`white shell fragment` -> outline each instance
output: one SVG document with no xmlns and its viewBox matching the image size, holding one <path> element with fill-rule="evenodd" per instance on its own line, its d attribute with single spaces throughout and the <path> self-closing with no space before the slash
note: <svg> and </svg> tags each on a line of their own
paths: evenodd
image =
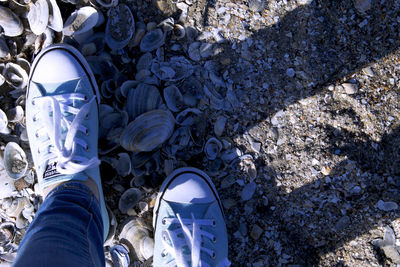
<svg viewBox="0 0 400 267">
<path fill-rule="evenodd" d="M 139 116 L 127 126 L 121 136 L 121 146 L 127 150 L 132 151 L 140 152 L 141 151 L 151 151 L 157 148 L 165 142 L 172 134 L 175 124 L 175 120 L 173 116 L 170 111 L 162 110 L 159 109 L 150 111 Z"/>
<path fill-rule="evenodd" d="M 26 155 L 24 151 L 17 143 L 13 142 L 9 142 L 6 146 L 4 152 L 4 167 L 9 176 L 14 179 L 18 179 L 24 176 L 26 172 L 28 167 L 28 163 Z"/>
<path fill-rule="evenodd" d="M 135 31 L 135 25 L 134 18 L 128 6 L 124 4 L 120 4 L 108 10 L 108 21 L 107 21 L 105 38 L 107 44 L 110 48 L 115 50 L 124 48 L 130 41 Z"/>
<path fill-rule="evenodd" d="M 119 236 L 120 240 L 125 243 L 126 241 L 133 248 L 140 261 L 144 261 L 149 259 L 153 256 L 154 246 L 154 240 L 150 236 L 150 229 L 144 222 L 141 218 L 134 218 L 125 223 Z"/>
<path fill-rule="evenodd" d="M 13 37 L 18 36 L 22 34 L 24 30 L 22 23 L 18 16 L 15 14 L 8 8 L 0 6 L 0 27 L 3 28 L 5 36 Z"/>
<path fill-rule="evenodd" d="M 152 30 L 145 34 L 141 40 L 140 46 L 140 50 L 143 52 L 150 52 L 155 50 L 163 45 L 165 41 L 165 35 L 161 29 L 157 28 Z"/>
<path fill-rule="evenodd" d="M 65 22 L 63 32 L 66 36 L 70 36 L 77 35 L 87 32 L 97 25 L 100 16 L 98 11 L 94 8 L 89 6 L 85 6 L 73 12 L 70 16 Z"/>
<path fill-rule="evenodd" d="M 59 32 L 63 31 L 63 23 L 62 16 L 60 10 L 60 9 L 57 4 L 56 0 L 47 0 L 48 5 L 49 9 L 49 16 L 48 27 L 52 29 L 57 32 Z"/>
<path fill-rule="evenodd" d="M 213 160 L 217 158 L 222 149 L 222 143 L 217 139 L 213 137 L 209 139 L 208 140 L 205 145 L 204 150 L 204 151 L 206 155 L 209 160 Z"/>
<path fill-rule="evenodd" d="M 47 0 L 37 0 L 35 4 L 31 5 L 30 8 L 29 12 L 27 16 L 30 27 L 30 28 L 34 34 L 38 35 L 42 34 L 45 30 L 48 24 L 49 20 L 49 8 Z"/>
<path fill-rule="evenodd" d="M 141 199 L 142 198 L 142 194 L 140 190 L 136 188 L 130 188 L 124 192 L 121 197 L 119 201 L 118 206 L 119 210 L 123 213 L 127 213 L 129 209 L 133 208 Z"/>
<path fill-rule="evenodd" d="M 3 110 L 0 109 L 0 133 L 7 134 L 9 133 L 9 129 L 7 127 L 8 123 L 8 119 L 6 115 Z"/>
<path fill-rule="evenodd" d="M 7 111 L 7 117 L 10 122 L 19 122 L 23 120 L 24 115 L 24 111 L 22 107 L 21 106 L 17 106 L 13 108 L 12 108 Z"/>
<path fill-rule="evenodd" d="M 3 75 L 7 83 L 11 86 L 16 89 L 23 89 L 26 87 L 28 80 L 28 75 L 27 73 L 22 67 L 17 64 L 10 62 L 8 63 L 7 63 L 3 71 Z"/>
</svg>

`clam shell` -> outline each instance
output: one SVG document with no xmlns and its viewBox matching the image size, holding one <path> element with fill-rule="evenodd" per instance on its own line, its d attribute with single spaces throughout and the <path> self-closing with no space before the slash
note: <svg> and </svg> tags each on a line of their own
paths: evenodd
<svg viewBox="0 0 400 267">
<path fill-rule="evenodd" d="M 151 53 L 147 52 L 148 53 L 144 53 L 139 59 L 136 65 L 136 69 L 139 73 L 140 70 L 150 70 L 150 69 L 152 62 L 153 58 Z"/>
<path fill-rule="evenodd" d="M 120 176 L 125 177 L 130 174 L 131 170 L 131 159 L 128 153 L 119 153 L 114 161 L 113 168 L 114 166 L 114 168 Z"/>
<path fill-rule="evenodd" d="M 183 56 L 178 56 L 176 57 L 172 57 L 169 62 L 161 62 L 154 60 L 151 67 L 151 71 L 161 80 L 168 81 L 178 81 L 186 78 L 193 74 L 194 69 L 192 64 Z M 174 73 L 171 73 L 171 69 L 172 69 Z"/>
<path fill-rule="evenodd" d="M 173 116 L 170 111 L 162 110 L 153 110 L 139 116 L 132 122 L 128 124 L 121 137 L 121 144 L 126 150 L 139 152 L 142 151 L 151 151 L 162 145 L 171 135 L 173 131 L 175 123 L 175 120 Z"/>
<path fill-rule="evenodd" d="M 120 137 L 128 122 L 128 114 L 124 111 L 114 111 L 111 107 L 107 106 L 107 107 L 111 108 L 111 112 L 110 110 L 105 111 L 100 109 L 100 113 L 99 118 L 100 116 L 99 131 L 99 154 L 104 155 L 119 147 Z M 100 106 L 105 106 L 104 104 Z"/>
<path fill-rule="evenodd" d="M 115 79 L 111 79 L 103 82 L 101 86 L 101 96 L 106 99 L 109 99 L 113 97 L 117 88 L 116 82 Z"/>
<path fill-rule="evenodd" d="M 6 36 L 13 37 L 18 36 L 22 34 L 24 30 L 23 25 L 21 21 L 17 15 L 15 14 L 8 8 L 0 6 L 0 25 L 3 29 Z"/>
<path fill-rule="evenodd" d="M 0 57 L 1 59 L 5 59 L 11 56 L 10 53 L 9 47 L 8 46 L 3 36 L 0 36 Z M 0 87 L 1 85 L 1 80 L 0 82 Z"/>
<path fill-rule="evenodd" d="M 111 245 L 115 236 L 117 225 L 117 221 L 115 216 L 111 209 L 107 206 L 106 207 L 108 214 L 108 216 L 110 220 L 110 226 L 109 230 L 108 235 L 104 244 L 105 246 L 110 245 Z"/>
<path fill-rule="evenodd" d="M 3 110 L 0 109 L 0 133 L 8 134 L 10 132 L 8 128 L 7 127 L 8 123 L 8 119 L 6 115 Z"/>
<path fill-rule="evenodd" d="M 19 197 L 14 199 L 9 207 L 7 208 L 6 213 L 8 216 L 17 218 L 17 217 L 22 211 L 27 203 L 29 203 L 29 200 L 25 197 Z"/>
<path fill-rule="evenodd" d="M 179 112 L 182 108 L 184 105 L 183 101 L 183 97 L 180 91 L 175 85 L 172 85 L 165 88 L 163 93 L 166 104 L 169 109 L 174 112 Z"/>
<path fill-rule="evenodd" d="M 204 150 L 204 152 L 209 160 L 213 160 L 217 158 L 222 149 L 222 143 L 217 139 L 213 137 L 209 139 L 208 140 L 205 145 Z"/>
<path fill-rule="evenodd" d="M 168 32 L 174 29 L 174 19 L 171 17 L 168 18 L 162 21 L 158 24 L 158 27 L 162 28 L 163 32 Z"/>
<path fill-rule="evenodd" d="M 7 173 L 10 177 L 14 179 L 18 179 L 24 176 L 26 172 L 28 167 L 28 163 L 25 152 L 24 151 L 17 143 L 13 142 L 9 142 L 6 146 L 4 152 L 4 167 Z"/>
<path fill-rule="evenodd" d="M 183 101 L 185 105 L 193 107 L 197 105 L 198 101 L 203 97 L 203 87 L 199 80 L 192 76 L 191 76 L 184 80 L 181 89 L 183 93 Z"/>
<path fill-rule="evenodd" d="M 192 108 L 188 108 L 184 110 L 177 115 L 176 120 L 177 124 L 184 126 L 189 126 L 196 122 L 197 118 L 201 116 L 202 114 L 202 112 L 198 109 Z"/>
<path fill-rule="evenodd" d="M 111 49 L 116 50 L 121 49 L 127 45 L 130 41 L 135 31 L 135 25 L 134 18 L 129 8 L 124 4 L 119 4 L 108 11 L 108 22 L 107 20 L 105 39 L 107 44 Z"/>
<path fill-rule="evenodd" d="M 15 226 L 13 223 L 9 222 L 2 222 L 0 226 L 0 244 L 5 244 L 13 241 L 16 231 Z"/>
<path fill-rule="evenodd" d="M 127 98 L 129 94 L 130 91 L 135 89 L 139 83 L 137 81 L 133 80 L 126 80 L 120 87 L 120 92 L 123 97 Z"/>
<path fill-rule="evenodd" d="M 130 188 L 124 192 L 121 197 L 118 204 L 118 207 L 121 212 L 125 214 L 127 213 L 129 209 L 133 208 L 142 198 L 142 193 L 139 189 L 135 188 Z"/>
<path fill-rule="evenodd" d="M 190 139 L 190 131 L 189 127 L 180 127 L 175 131 L 169 140 L 169 143 L 171 147 L 171 154 L 174 155 L 175 155 L 177 151 L 184 149 L 189 143 Z"/>
<path fill-rule="evenodd" d="M 146 25 L 142 22 L 137 22 L 136 24 L 136 28 L 134 36 L 131 43 L 128 45 L 131 47 L 135 47 L 139 45 L 142 39 L 146 32 Z"/>
<path fill-rule="evenodd" d="M 149 111 L 160 108 L 163 103 L 161 96 L 157 88 L 153 86 L 142 83 L 137 86 L 136 90 L 130 90 L 128 94 L 127 101 L 127 111 L 131 120 L 142 114 Z"/>
<path fill-rule="evenodd" d="M 61 13 L 56 1 L 57 0 L 47 0 L 48 5 L 49 9 L 49 16 L 48 27 L 52 29 L 57 32 L 59 32 L 63 31 L 63 21 Z"/>
<path fill-rule="evenodd" d="M 112 260 L 113 264 L 109 266 L 120 267 L 129 267 L 130 265 L 130 261 L 129 250 L 127 246 L 123 244 L 118 244 L 110 248 L 110 253 Z"/>
<path fill-rule="evenodd" d="M 172 37 L 175 39 L 179 40 L 184 38 L 186 33 L 186 32 L 185 28 L 181 25 L 179 24 L 175 24 L 174 27 L 172 34 Z"/>
<path fill-rule="evenodd" d="M 28 75 L 27 73 L 22 67 L 17 64 L 10 62 L 5 65 L 4 71 L 3 69 L 3 75 L 7 83 L 11 86 L 16 89 L 23 89 L 26 87 L 28 80 Z"/>
<path fill-rule="evenodd" d="M 24 117 L 24 111 L 22 107 L 20 106 L 16 106 L 16 107 L 9 109 L 6 114 L 7 114 L 7 117 L 10 122 L 21 122 Z"/>
<path fill-rule="evenodd" d="M 155 50 L 160 47 L 164 44 L 166 35 L 165 35 L 161 29 L 157 28 L 146 33 L 143 37 L 140 43 L 140 50 L 143 52 L 150 52 Z"/>
<path fill-rule="evenodd" d="M 69 36 L 77 35 L 81 34 L 90 30 L 97 25 L 99 18 L 99 11 L 94 8 L 89 6 L 85 6 L 73 12 L 70 16 L 66 21 L 64 25 L 63 31 L 64 35 Z"/>
<path fill-rule="evenodd" d="M 125 223 L 119 236 L 120 240 L 125 243 L 126 243 L 135 251 L 138 258 L 142 262 L 149 259 L 153 256 L 154 246 L 154 242 L 150 235 L 150 229 L 141 218 L 134 218 Z"/>
<path fill-rule="evenodd" d="M 103 7 L 108 8 L 118 5 L 118 0 L 96 0 L 97 3 Z"/>
<path fill-rule="evenodd" d="M 35 34 L 38 35 L 42 34 L 45 30 L 48 24 L 49 20 L 49 7 L 47 1 L 48 0 L 38 0 L 34 4 L 30 6 L 30 9 L 28 14 L 27 17 L 31 31 Z"/>
</svg>

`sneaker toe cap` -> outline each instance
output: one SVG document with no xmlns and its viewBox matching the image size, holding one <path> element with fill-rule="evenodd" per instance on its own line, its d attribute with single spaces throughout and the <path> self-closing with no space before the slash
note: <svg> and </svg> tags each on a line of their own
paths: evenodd
<svg viewBox="0 0 400 267">
<path fill-rule="evenodd" d="M 168 201 L 176 202 L 181 203 L 209 203 L 216 200 L 216 198 L 210 186 L 204 179 L 197 175 L 192 173 L 184 173 L 174 179 L 168 187 L 164 194 L 163 198 Z"/>
<path fill-rule="evenodd" d="M 43 82 L 50 83 L 54 83 L 67 81 L 79 78 L 86 75 L 85 71 L 77 59 L 68 51 L 60 48 L 51 50 L 41 56 L 36 65 L 33 71 L 32 76 L 32 81 L 40 83 Z"/>
</svg>

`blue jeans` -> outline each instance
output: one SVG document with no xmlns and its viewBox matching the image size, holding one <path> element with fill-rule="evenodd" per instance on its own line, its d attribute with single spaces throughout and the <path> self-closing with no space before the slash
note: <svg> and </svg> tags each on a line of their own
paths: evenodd
<svg viewBox="0 0 400 267">
<path fill-rule="evenodd" d="M 59 267 L 70 266 L 105 266 L 105 262 L 103 246 L 103 224 L 100 209 L 99 202 L 87 186 L 78 182 L 68 182 L 53 189 L 48 195 L 29 227 L 21 243 L 18 251 L 17 258 L 13 266 L 27 266 L 31 267 L 42 266 L 50 267 L 53 266 Z"/>
</svg>

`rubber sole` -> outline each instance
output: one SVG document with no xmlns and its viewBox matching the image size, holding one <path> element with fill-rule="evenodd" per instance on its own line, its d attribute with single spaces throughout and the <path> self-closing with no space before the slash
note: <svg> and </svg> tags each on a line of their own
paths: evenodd
<svg viewBox="0 0 400 267">
<path fill-rule="evenodd" d="M 160 201 L 169 185 L 178 177 L 187 173 L 195 174 L 203 179 L 209 186 L 211 188 L 214 195 L 217 200 L 218 203 L 222 213 L 223 215 L 223 208 L 219 197 L 216 189 L 211 179 L 207 174 L 200 170 L 196 168 L 190 167 L 184 167 L 175 170 L 169 175 L 167 177 L 163 182 L 160 188 L 160 192 L 158 193 L 156 201 L 153 212 L 153 224 L 154 232 L 156 229 L 155 224 L 157 220 L 159 210 L 160 202 Z"/>
</svg>

